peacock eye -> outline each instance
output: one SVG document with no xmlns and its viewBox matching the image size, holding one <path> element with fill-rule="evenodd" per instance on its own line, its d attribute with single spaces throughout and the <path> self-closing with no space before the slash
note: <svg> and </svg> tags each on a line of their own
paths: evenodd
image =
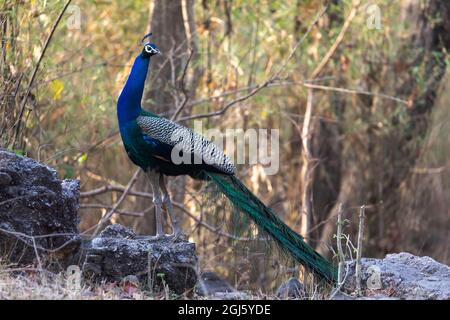
<svg viewBox="0 0 450 320">
<path fill-rule="evenodd" d="M 148 53 L 153 53 L 154 50 L 153 49 L 150 45 L 146 45 L 145 47 L 145 51 Z"/>
</svg>

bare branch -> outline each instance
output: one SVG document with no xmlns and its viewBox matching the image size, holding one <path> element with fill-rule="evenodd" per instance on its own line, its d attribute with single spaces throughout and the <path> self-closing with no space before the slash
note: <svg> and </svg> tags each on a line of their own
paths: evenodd
<svg viewBox="0 0 450 320">
<path fill-rule="evenodd" d="M 191 49 L 190 52 L 188 59 L 183 70 L 182 76 L 180 82 L 180 87 L 181 91 L 183 94 L 183 100 L 182 102 L 178 107 L 174 114 L 172 115 L 171 120 L 175 120 L 185 107 L 188 101 L 189 97 L 185 84 L 185 79 L 187 72 L 187 70 L 193 56 L 194 50 Z"/>
<path fill-rule="evenodd" d="M 201 118 L 218 116 L 222 115 L 230 108 L 236 104 L 244 101 L 250 98 L 263 89 L 267 87 L 272 83 L 277 80 L 282 71 L 286 68 L 287 64 L 291 59 L 299 46 L 302 44 L 313 28 L 317 23 L 322 15 L 326 12 L 327 7 L 325 7 L 316 17 L 313 22 L 308 29 L 301 39 L 299 40 L 291 51 L 288 57 L 276 72 L 269 76 L 267 80 L 262 83 L 255 86 L 249 93 L 238 98 L 228 103 L 223 107 L 219 110 L 215 112 L 207 113 L 200 114 L 187 117 L 180 118 L 179 121 L 196 119 Z"/>
<path fill-rule="evenodd" d="M 250 238 L 240 237 L 221 231 L 219 227 L 215 227 L 210 225 L 196 217 L 190 212 L 184 208 L 184 205 L 176 202 L 172 201 L 173 205 L 178 208 L 182 211 L 197 223 L 213 233 L 235 240 L 241 241 L 258 240 L 266 240 L 264 239 L 256 239 Z M 99 195 L 104 193 L 117 191 L 118 192 L 125 192 L 127 188 L 116 186 L 112 186 L 108 185 L 99 188 L 84 192 L 79 195 L 82 197 L 89 197 Z M 115 209 L 114 213 L 123 215 L 134 216 L 142 216 L 153 208 L 152 206 L 143 212 L 135 212 L 123 211 Z M 95 208 L 105 208 L 111 211 L 113 210 L 113 206 L 106 205 L 100 204 L 81 204 L 80 207 L 82 209 Z M 149 193 L 129 190 L 127 194 L 133 196 L 145 197 L 149 198 L 153 198 L 153 194 Z"/>
<path fill-rule="evenodd" d="M 395 101 L 404 105 L 408 105 L 408 101 L 395 97 L 384 94 L 355 89 L 349 89 L 330 86 L 326 86 L 313 84 L 316 80 L 292 81 L 280 81 L 274 80 L 266 85 L 267 88 L 299 85 L 309 89 L 313 89 L 352 94 L 357 94 L 380 97 L 381 98 Z M 258 85 L 251 86 L 245 87 L 207 98 L 202 98 L 187 105 L 199 104 L 218 99 L 241 92 L 248 91 L 249 89 L 253 89 L 250 93 L 257 94 L 254 91 L 258 89 Z M 202 118 L 208 118 L 224 114 L 232 105 L 228 104 L 218 111 L 182 117 L 177 121 L 184 121 Z M 244 96 L 242 100 L 238 101 L 236 100 L 232 101 L 233 104 L 247 99 L 250 97 Z"/>
<path fill-rule="evenodd" d="M 302 187 L 302 197 L 301 195 L 302 203 L 302 222 L 301 226 L 302 230 L 302 235 L 306 236 L 311 228 L 312 222 L 313 207 L 312 196 L 313 179 L 314 169 L 311 148 L 310 144 L 311 140 L 312 124 L 313 93 L 313 89 L 308 89 L 307 101 L 301 136 L 303 149 L 302 156 L 302 166 L 300 176 Z"/>
<path fill-rule="evenodd" d="M 385 94 L 366 91 L 362 90 L 350 89 L 336 87 L 319 85 L 313 84 L 306 82 L 304 82 L 300 84 L 307 88 L 323 90 L 328 91 L 332 91 L 344 93 L 357 94 L 372 96 L 376 96 L 382 98 L 395 101 L 402 104 L 407 105 L 409 105 L 407 101 L 396 97 L 387 95 Z"/>
<path fill-rule="evenodd" d="M 341 239 L 342 241 L 342 223 L 343 225 L 342 219 L 342 215 L 343 211 L 342 204 L 339 204 L 338 216 L 337 223 L 337 236 L 336 234 L 337 240 L 337 251 L 339 259 L 338 272 L 338 285 L 342 285 L 343 268 L 345 263 L 345 256 L 343 252 Z"/>
<path fill-rule="evenodd" d="M 105 223 L 110 220 L 112 216 L 125 199 L 136 181 L 141 170 L 140 168 L 135 171 L 135 172 L 129 182 L 124 191 L 118 200 L 105 215 L 105 216 L 101 218 L 101 219 L 97 225 L 93 234 L 93 236 L 96 236 L 100 230 L 100 229 L 103 225 Z"/>
<path fill-rule="evenodd" d="M 342 41 L 351 23 L 355 16 L 357 11 L 360 4 L 360 0 L 353 0 L 353 6 L 346 20 L 345 21 L 341 30 L 332 46 L 329 49 L 319 64 L 315 69 L 312 74 L 311 78 L 316 78 L 324 68 L 334 54 L 339 45 Z"/>
<path fill-rule="evenodd" d="M 142 212 L 135 212 L 125 211 L 117 209 L 115 210 L 115 214 L 123 215 L 127 216 L 142 217 L 144 216 L 146 212 L 150 211 L 153 207 L 150 207 L 150 208 Z M 80 209 L 107 209 L 111 210 L 113 207 L 109 205 L 99 204 L 95 203 L 95 204 L 88 203 L 90 204 L 80 204 Z"/>
</svg>

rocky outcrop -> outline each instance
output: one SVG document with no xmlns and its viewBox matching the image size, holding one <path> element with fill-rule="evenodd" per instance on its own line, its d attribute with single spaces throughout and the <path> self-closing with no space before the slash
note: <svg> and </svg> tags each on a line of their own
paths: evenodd
<svg viewBox="0 0 450 320">
<path fill-rule="evenodd" d="M 167 237 L 157 240 L 152 240 L 137 236 L 132 230 L 120 225 L 110 225 L 98 236 L 91 240 L 82 238 L 78 230 L 79 220 L 78 210 L 79 192 L 79 182 L 75 180 L 60 180 L 55 170 L 30 158 L 20 156 L 0 148 L 0 260 L 20 265 L 39 265 L 47 268 L 52 267 L 59 271 L 70 265 L 76 264 L 83 270 L 84 275 L 96 281 L 116 281 L 121 282 L 125 279 L 137 279 L 142 286 L 156 290 L 166 287 L 177 293 L 192 292 L 197 280 L 197 259 L 194 243 L 179 238 Z"/>
<path fill-rule="evenodd" d="M 82 268 L 86 277 L 94 280 L 119 282 L 130 276 L 136 276 L 143 287 L 159 290 L 166 286 L 172 291 L 179 294 L 192 292 L 197 280 L 197 257 L 194 243 L 168 235 L 158 240 L 153 240 L 149 237 L 139 237 L 131 230 L 119 224 L 114 224 L 103 230 L 99 236 L 86 243 L 84 247 L 85 253 L 85 261 Z"/>
<path fill-rule="evenodd" d="M 450 299 L 450 267 L 437 262 L 429 257 L 418 257 L 406 252 L 395 254 L 389 254 L 383 259 L 379 259 L 363 258 L 361 262 L 362 272 L 362 295 L 367 298 L 373 297 L 378 299 L 387 298 L 412 299 Z M 348 273 L 346 278 L 345 289 L 348 292 L 355 292 L 355 262 L 348 263 Z"/>
<path fill-rule="evenodd" d="M 73 252 L 78 248 L 80 241 L 78 226 L 79 222 L 78 209 L 79 181 L 73 180 L 61 180 L 54 169 L 33 160 L 0 148 L 0 255 L 3 260 L 21 265 L 34 264 L 38 262 L 43 263 L 52 260 L 64 265 L 70 259 Z"/>
</svg>

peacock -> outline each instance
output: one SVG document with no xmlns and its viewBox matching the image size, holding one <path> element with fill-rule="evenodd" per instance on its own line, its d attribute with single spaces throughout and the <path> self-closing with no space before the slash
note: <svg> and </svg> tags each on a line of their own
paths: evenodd
<svg viewBox="0 0 450 320">
<path fill-rule="evenodd" d="M 164 237 L 162 211 L 164 206 L 172 223 L 173 234 L 177 236 L 183 233 L 173 212 L 173 206 L 166 185 L 166 176 L 188 175 L 195 179 L 207 180 L 216 186 L 226 197 L 238 211 L 245 215 L 253 221 L 259 229 L 269 235 L 283 251 L 287 252 L 292 258 L 311 270 L 321 278 L 331 282 L 335 282 L 336 274 L 334 266 L 306 243 L 302 237 L 287 226 L 271 209 L 266 206 L 237 178 L 235 166 L 219 147 L 199 134 L 177 123 L 142 109 L 141 101 L 151 57 L 162 54 L 160 49 L 154 44 L 145 40 L 151 37 L 151 33 L 143 37 L 141 42 L 143 46 L 142 52 L 136 57 L 128 78 L 119 96 L 117 106 L 117 113 L 120 133 L 127 155 L 133 163 L 141 168 L 148 178 L 153 191 L 153 201 L 155 209 L 156 233 L 155 238 Z M 189 161 L 174 161 L 174 152 Z"/>
</svg>

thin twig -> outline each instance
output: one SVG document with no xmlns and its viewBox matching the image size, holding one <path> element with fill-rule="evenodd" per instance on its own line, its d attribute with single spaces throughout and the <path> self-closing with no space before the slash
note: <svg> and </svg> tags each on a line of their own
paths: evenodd
<svg viewBox="0 0 450 320">
<path fill-rule="evenodd" d="M 338 269 L 338 285 L 342 284 L 343 269 L 345 262 L 345 256 L 342 247 L 341 238 L 342 240 L 342 224 L 343 224 L 342 220 L 343 208 L 342 204 L 339 204 L 338 216 L 337 223 L 337 251 L 339 260 Z"/>
<path fill-rule="evenodd" d="M 187 72 L 188 67 L 193 56 L 194 52 L 191 48 L 190 53 L 188 59 L 183 70 L 182 76 L 180 82 L 181 91 L 183 94 L 183 100 L 181 104 L 178 107 L 174 114 L 172 115 L 171 120 L 176 120 L 176 119 L 181 112 L 185 107 L 188 101 L 189 97 L 185 84 L 185 79 Z"/>
<path fill-rule="evenodd" d="M 183 204 L 173 201 L 172 202 L 173 205 L 182 211 L 197 223 L 213 233 L 235 240 L 241 241 L 260 240 L 268 240 L 263 238 L 257 239 L 244 237 L 240 237 L 221 231 L 219 227 L 215 227 L 210 225 L 196 217 L 190 212 L 185 208 Z M 124 192 L 126 188 L 115 186 L 106 186 L 95 189 L 81 193 L 81 197 L 89 197 L 113 191 Z M 123 215 L 136 216 L 142 216 L 146 212 L 152 209 L 154 207 L 151 207 L 143 212 L 133 212 L 121 211 L 116 209 L 114 213 Z M 100 204 L 83 204 L 79 207 L 82 209 L 95 208 L 102 208 L 111 209 L 114 207 Z M 151 198 L 154 196 L 150 193 L 129 190 L 127 195 Z"/>
<path fill-rule="evenodd" d="M 53 195 L 52 193 L 48 192 L 44 193 L 38 194 L 31 194 L 27 195 L 19 196 L 5 200 L 1 202 L 0 201 L 0 206 L 2 206 L 9 203 L 10 202 L 14 202 L 23 199 L 27 199 L 35 197 L 40 197 L 48 195 Z"/>
<path fill-rule="evenodd" d="M 95 237 L 98 233 L 103 225 L 105 223 L 110 220 L 112 216 L 125 199 L 132 187 L 136 181 L 141 170 L 142 169 L 137 169 L 130 180 L 124 191 L 118 200 L 99 222 L 92 236 Z"/>
<path fill-rule="evenodd" d="M 309 88 L 330 91 L 345 93 L 356 94 L 364 95 L 375 96 L 386 99 L 395 101 L 402 104 L 407 105 L 409 103 L 405 100 L 392 96 L 381 93 L 377 93 L 363 90 L 349 89 L 330 86 L 317 85 L 305 82 L 300 84 L 307 88 Z"/>
<path fill-rule="evenodd" d="M 341 291 L 341 289 L 346 281 L 347 277 L 349 273 L 349 264 L 346 264 L 346 266 L 345 275 L 344 275 L 341 283 L 336 286 L 333 290 L 330 295 L 329 300 L 333 300 L 333 299 L 337 293 Z"/>
<path fill-rule="evenodd" d="M 329 49 L 319 64 L 314 70 L 312 74 L 311 78 L 316 78 L 324 68 L 334 54 L 339 45 L 342 41 L 352 21 L 356 14 L 358 8 L 360 4 L 360 0 L 354 0 L 352 8 L 346 20 L 345 21 L 341 30 L 332 46 Z"/>
<path fill-rule="evenodd" d="M 278 87 L 283 86 L 290 86 L 299 85 L 309 89 L 313 89 L 320 90 L 338 92 L 343 93 L 364 95 L 373 96 L 379 97 L 385 99 L 392 100 L 407 106 L 408 102 L 405 100 L 392 96 L 381 93 L 377 93 L 363 90 L 342 88 L 338 87 L 320 85 L 312 84 L 313 80 L 295 81 L 278 81 L 274 80 L 274 81 L 268 84 L 266 88 Z M 218 111 L 182 117 L 177 121 L 185 121 L 195 119 L 204 118 L 208 118 L 216 116 L 219 114 L 224 114 L 230 106 L 226 105 Z M 196 104 L 200 104 L 208 101 L 217 99 L 243 91 L 247 91 L 252 88 L 255 89 L 259 85 L 252 85 L 254 86 L 245 87 L 208 98 L 203 98 L 192 103 L 192 105 Z"/>
<path fill-rule="evenodd" d="M 123 215 L 125 216 L 142 217 L 144 216 L 146 212 L 150 211 L 153 207 L 152 206 L 147 209 L 141 212 L 133 212 L 116 209 L 115 214 Z M 113 207 L 109 205 L 106 205 L 98 203 L 99 204 L 95 203 L 94 204 L 91 203 L 87 204 L 80 204 L 80 209 L 107 209 L 111 210 Z"/>
<path fill-rule="evenodd" d="M 307 89 L 307 98 L 306 109 L 303 123 L 301 136 L 303 149 L 302 156 L 302 166 L 300 176 L 303 188 L 301 197 L 302 211 L 302 235 L 306 236 L 311 228 L 313 215 L 312 191 L 314 170 L 315 166 L 312 164 L 313 158 L 311 147 L 311 136 L 312 126 L 311 122 L 312 118 L 313 98 L 314 97 L 312 89 Z"/>
<path fill-rule="evenodd" d="M 355 270 L 356 284 L 356 291 L 357 295 L 361 295 L 361 260 L 363 245 L 364 230 L 365 222 L 365 205 L 364 205 L 360 207 L 359 222 L 358 240 L 357 247 L 357 253 Z"/>
<path fill-rule="evenodd" d="M 47 252 L 52 253 L 56 252 L 67 246 L 69 244 L 73 242 L 78 240 L 78 238 L 74 237 L 64 243 L 60 246 L 56 248 L 52 249 L 48 249 L 41 246 L 38 246 L 35 240 L 42 238 L 49 238 L 65 236 L 71 235 L 76 236 L 79 234 L 71 233 L 59 233 L 33 236 L 25 234 L 21 232 L 13 231 L 0 228 L 0 232 L 14 236 L 28 246 L 33 247 L 38 263 L 41 264 L 37 249 Z M 31 244 L 27 241 L 25 239 L 31 240 Z"/>
<path fill-rule="evenodd" d="M 230 108 L 236 104 L 244 101 L 250 98 L 263 89 L 267 87 L 272 83 L 277 80 L 282 71 L 284 70 L 288 63 L 292 58 L 298 47 L 302 44 L 313 28 L 317 23 L 322 15 L 326 12 L 327 7 L 325 7 L 316 17 L 315 19 L 301 39 L 298 41 L 291 51 L 288 57 L 276 72 L 269 76 L 267 80 L 262 83 L 257 85 L 247 94 L 243 95 L 232 101 L 231 101 L 219 110 L 215 112 L 199 114 L 191 116 L 180 118 L 179 121 L 196 119 L 201 118 L 218 116 L 222 115 Z"/>
<path fill-rule="evenodd" d="M 188 103 L 189 108 L 190 107 L 202 104 L 211 101 L 215 100 L 239 93 L 248 91 L 257 87 L 257 84 L 253 84 L 247 86 L 227 91 L 207 97 L 200 98 Z M 267 87 L 275 87 L 279 86 L 292 85 L 301 84 L 301 83 L 290 81 L 285 80 L 281 81 L 272 83 Z M 332 80 L 335 78 L 333 77 L 324 77 L 311 80 L 303 80 L 303 82 L 308 83 L 323 81 Z"/>
<path fill-rule="evenodd" d="M 307 30 L 300 40 L 299 40 L 291 51 L 288 57 L 284 62 L 282 66 L 279 69 L 271 78 L 272 79 L 278 78 L 282 71 L 286 68 L 287 64 L 292 58 L 298 48 L 306 39 L 312 30 L 313 27 L 319 22 L 320 18 L 324 15 L 328 8 L 328 6 L 325 6 L 319 14 L 317 14 L 312 24 L 310 24 Z M 316 77 L 311 77 L 314 78 Z"/>
<path fill-rule="evenodd" d="M 43 270 L 42 265 L 42 263 L 37 249 L 36 242 L 34 237 L 32 237 L 33 248 L 36 256 L 36 260 L 38 264 L 39 270 Z"/>
<path fill-rule="evenodd" d="M 204 227 L 208 230 L 212 232 L 221 236 L 224 236 L 231 239 L 241 241 L 247 241 L 254 240 L 265 241 L 269 239 L 263 238 L 254 238 L 240 237 L 224 232 L 220 230 L 220 227 L 214 227 L 210 225 L 196 217 L 190 212 L 184 208 L 184 205 L 179 203 L 175 202 L 172 201 L 173 205 L 181 210 L 200 225 Z"/>
</svg>

